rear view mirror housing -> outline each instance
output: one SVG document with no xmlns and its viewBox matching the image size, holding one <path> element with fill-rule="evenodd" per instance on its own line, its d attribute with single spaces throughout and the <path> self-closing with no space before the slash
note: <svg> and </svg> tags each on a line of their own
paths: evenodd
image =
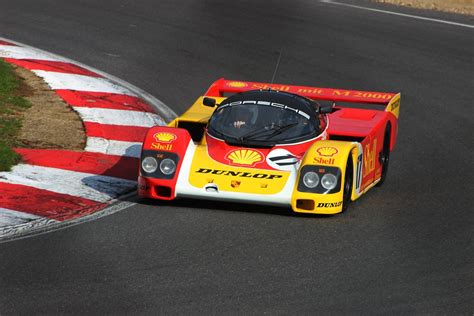
<svg viewBox="0 0 474 316">
<path fill-rule="evenodd" d="M 216 100 L 213 98 L 208 97 L 204 97 L 203 100 L 203 105 L 209 107 L 215 107 L 216 105 Z"/>
</svg>

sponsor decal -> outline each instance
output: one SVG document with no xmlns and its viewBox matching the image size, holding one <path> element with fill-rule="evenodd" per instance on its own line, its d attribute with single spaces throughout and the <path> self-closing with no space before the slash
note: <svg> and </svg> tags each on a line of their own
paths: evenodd
<svg viewBox="0 0 474 316">
<path fill-rule="evenodd" d="M 323 164 L 332 165 L 335 163 L 335 159 L 333 158 L 313 157 L 313 163 L 319 164 Z"/>
<path fill-rule="evenodd" d="M 238 188 L 240 186 L 241 182 L 242 181 L 232 180 L 231 181 L 231 187 L 234 188 Z"/>
<path fill-rule="evenodd" d="M 334 207 L 338 207 L 342 205 L 342 201 L 338 202 L 330 203 L 318 203 L 317 206 L 318 208 L 325 207 L 323 208 Z"/>
<path fill-rule="evenodd" d="M 335 96 L 344 96 L 348 97 L 365 98 L 371 98 L 376 99 L 387 100 L 391 99 L 392 95 L 390 94 L 373 92 L 359 91 L 339 90 L 332 90 L 332 94 Z"/>
<path fill-rule="evenodd" d="M 155 143 L 155 142 L 150 145 L 151 149 L 159 150 L 163 150 L 170 151 L 173 149 L 173 145 L 171 144 L 167 144 Z"/>
<path fill-rule="evenodd" d="M 267 156 L 266 161 L 269 166 L 275 169 L 279 170 L 288 171 L 295 170 L 295 168 L 300 161 L 300 159 L 287 150 L 279 148 L 271 151 Z"/>
<path fill-rule="evenodd" d="M 228 81 L 227 86 L 231 87 L 240 88 L 247 87 L 248 85 L 247 83 L 243 82 L 235 81 L 231 81 L 233 82 L 229 82 Z"/>
<path fill-rule="evenodd" d="M 309 88 L 298 88 L 296 92 L 300 94 L 322 94 L 323 92 L 323 90 L 319 88 L 311 88 L 307 87 Z"/>
<path fill-rule="evenodd" d="M 234 164 L 239 165 L 247 165 L 252 166 L 259 162 L 263 161 L 263 155 L 259 152 L 255 150 L 247 149 L 237 149 L 239 150 L 235 150 L 228 153 L 225 158 Z"/>
<path fill-rule="evenodd" d="M 400 105 L 400 100 L 399 100 L 395 101 L 395 102 L 391 104 L 391 111 L 393 111 L 399 107 Z"/>
<path fill-rule="evenodd" d="M 317 149 L 317 151 L 320 156 L 327 157 L 331 157 L 338 153 L 338 152 L 337 148 L 329 146 L 324 146 L 326 147 L 321 147 Z"/>
<path fill-rule="evenodd" d="M 372 149 L 370 145 L 370 143 L 365 145 L 365 147 L 363 159 L 363 167 L 364 165 L 363 177 L 365 177 L 369 174 L 375 170 L 376 155 L 377 139 L 373 139 L 375 140 L 372 143 Z"/>
<path fill-rule="evenodd" d="M 177 137 L 175 134 L 167 132 L 158 132 L 153 135 L 154 139 L 158 142 L 163 143 L 171 143 L 178 138 Z"/>
<path fill-rule="evenodd" d="M 265 90 L 267 89 L 271 89 L 279 91 L 290 91 L 291 89 L 291 87 L 286 85 L 271 85 L 265 84 L 253 83 L 251 88 L 254 89 L 261 89 Z"/>
<path fill-rule="evenodd" d="M 218 175 L 223 176 L 230 176 L 246 178 L 265 179 L 276 179 L 281 178 L 284 176 L 275 174 L 259 173 L 246 172 L 227 170 L 214 169 L 204 168 L 199 168 L 199 169 L 195 171 L 195 173 L 208 174 Z"/>
</svg>

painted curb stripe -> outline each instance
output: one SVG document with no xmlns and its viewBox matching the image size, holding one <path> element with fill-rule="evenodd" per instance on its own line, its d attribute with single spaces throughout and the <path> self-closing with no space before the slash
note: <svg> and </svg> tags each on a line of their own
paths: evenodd
<svg viewBox="0 0 474 316">
<path fill-rule="evenodd" d="M 0 47 L 0 57 L 7 58 L 24 59 L 46 60 L 51 61 L 60 61 L 67 62 L 67 60 L 45 53 L 27 48 L 22 47 L 18 46 L 4 45 Z"/>
<path fill-rule="evenodd" d="M 89 76 L 94 77 L 103 77 L 98 74 L 78 66 L 69 63 L 56 61 L 36 60 L 24 60 L 9 58 L 5 58 L 5 61 L 16 65 L 32 71 L 35 70 L 41 70 L 55 72 L 76 74 Z"/>
<path fill-rule="evenodd" d="M 163 106 L 165 115 L 174 113 L 160 102 L 145 92 L 119 79 L 87 66 L 22 44 L 0 40 L 0 57 L 7 62 L 32 71 L 41 78 L 70 106 L 81 116 L 88 137 L 85 152 L 62 150 L 15 149 L 21 154 L 25 164 L 16 165 L 11 172 L 0 172 L 0 238 L 14 234 L 20 236 L 32 229 L 54 225 L 61 221 L 83 217 L 103 210 L 118 197 L 135 190 L 142 141 L 149 127 L 157 125 L 165 125 L 164 120 L 155 113 Z M 152 106 L 141 99 L 147 100 Z"/>
<path fill-rule="evenodd" d="M 75 107 L 83 107 L 104 108 L 120 110 L 128 110 L 155 113 L 154 109 L 149 105 L 136 97 L 126 95 L 95 92 L 87 92 L 67 90 L 56 90 L 56 93 L 67 103 Z"/>
<path fill-rule="evenodd" d="M 11 172 L 0 172 L 0 182 L 22 185 L 57 193 L 83 198 L 103 203 L 115 198 L 122 194 L 134 189 L 136 185 L 135 181 L 99 175 L 46 167 L 23 164 L 19 164 L 12 168 Z"/>
<path fill-rule="evenodd" d="M 88 137 L 86 146 L 85 151 L 92 152 L 100 153 L 108 155 L 124 156 L 138 158 L 140 157 L 142 142 L 125 142 L 121 141 L 109 140 L 104 138 L 94 137 Z"/>
<path fill-rule="evenodd" d="M 105 155 L 100 153 L 79 152 L 60 150 L 26 149 L 18 148 L 14 150 L 21 155 L 26 164 L 48 167 L 106 176 L 136 181 L 138 174 L 138 170 L 139 160 L 136 158 Z"/>
<path fill-rule="evenodd" d="M 112 140 L 124 141 L 129 142 L 143 142 L 148 129 L 147 127 L 121 126 L 114 125 L 102 124 L 90 122 L 84 122 L 86 133 L 88 137 L 97 137 Z"/>
<path fill-rule="evenodd" d="M 18 45 L 5 41 L 1 40 L 0 40 L 0 45 L 1 45 L 16 46 Z"/>
<path fill-rule="evenodd" d="M 74 107 L 74 110 L 78 112 L 83 121 L 103 124 L 125 126 L 129 126 L 150 127 L 158 125 L 163 125 L 164 123 L 161 118 L 156 114 L 145 112 L 131 111 L 108 109 L 94 108 L 78 107 Z"/>
<path fill-rule="evenodd" d="M 134 93 L 124 87 L 120 86 L 105 78 L 98 78 L 87 76 L 74 74 L 53 72 L 38 70 L 34 70 L 33 72 L 44 79 L 52 89 L 60 89 L 95 92 L 103 92 L 130 95 L 135 95 Z"/>
<path fill-rule="evenodd" d="M 31 214 L 61 221 L 80 217 L 84 214 L 90 214 L 107 206 L 107 204 L 102 204 L 86 199 L 48 191 L 27 186 L 0 182 L 0 191 L 3 195 L 0 195 L 0 204 L 3 208 Z"/>
<path fill-rule="evenodd" d="M 6 226 L 14 226 L 26 224 L 31 222 L 40 220 L 45 218 L 43 217 L 27 213 L 21 212 L 16 211 L 3 208 L 0 208 L 0 228 Z M 50 219 L 46 219 L 50 224 L 58 222 L 58 221 Z"/>
</svg>

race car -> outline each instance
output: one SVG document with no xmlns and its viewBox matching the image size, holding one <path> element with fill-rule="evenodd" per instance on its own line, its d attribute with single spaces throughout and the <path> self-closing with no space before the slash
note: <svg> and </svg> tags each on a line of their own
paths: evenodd
<svg viewBox="0 0 474 316">
<path fill-rule="evenodd" d="M 286 206 L 299 213 L 334 214 L 344 211 L 350 203 L 376 185 L 381 185 L 387 176 L 390 154 L 395 145 L 400 104 L 400 94 L 349 90 L 237 81 L 219 79 L 183 114 L 165 126 L 156 126 L 149 129 L 142 147 L 138 181 L 138 193 L 141 197 L 164 200 L 172 200 L 178 198 L 192 198 Z"/>
</svg>

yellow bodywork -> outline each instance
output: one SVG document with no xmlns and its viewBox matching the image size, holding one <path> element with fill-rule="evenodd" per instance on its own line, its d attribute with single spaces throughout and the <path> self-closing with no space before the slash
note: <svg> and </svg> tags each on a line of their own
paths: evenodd
<svg viewBox="0 0 474 316">
<path fill-rule="evenodd" d="M 391 112 L 398 120 L 399 114 L 400 102 L 401 94 L 399 93 L 392 97 L 392 98 L 388 104 L 385 109 L 386 112 Z"/>
<path fill-rule="evenodd" d="M 199 145 L 196 149 L 191 166 L 191 170 L 189 176 L 189 183 L 198 188 L 202 188 L 210 184 L 214 184 L 218 186 L 219 190 L 230 192 L 246 193 L 266 195 L 275 194 L 281 191 L 288 180 L 289 172 L 282 171 L 251 168 L 239 166 L 234 166 L 220 163 L 212 159 L 208 154 L 206 145 Z"/>
<path fill-rule="evenodd" d="M 189 109 L 180 116 L 175 119 L 168 124 L 168 126 L 173 127 L 178 127 L 179 122 L 189 122 L 202 123 L 206 123 L 216 108 L 217 107 L 211 107 L 203 105 L 204 96 L 200 96 Z M 225 98 L 217 97 L 212 97 L 216 100 L 217 104 L 221 103 Z"/>
<path fill-rule="evenodd" d="M 348 142 L 324 140 L 314 143 L 308 150 L 302 162 L 300 170 L 307 165 L 339 167 L 341 174 L 340 180 L 342 183 L 346 172 L 346 167 L 349 155 L 352 155 L 353 170 L 356 170 L 357 158 L 359 150 L 356 144 Z M 343 183 L 339 192 L 330 194 L 318 194 L 298 191 L 298 185 L 301 174 L 298 172 L 298 177 L 293 191 L 291 203 L 292 209 L 296 212 L 305 213 L 334 214 L 342 211 L 343 191 Z M 354 190 L 354 184 L 351 199 L 354 200 L 359 197 Z M 338 152 L 331 155 L 330 148 L 336 148 Z M 354 181 L 357 178 L 353 176 Z M 319 153 L 326 154 L 323 156 Z"/>
</svg>

